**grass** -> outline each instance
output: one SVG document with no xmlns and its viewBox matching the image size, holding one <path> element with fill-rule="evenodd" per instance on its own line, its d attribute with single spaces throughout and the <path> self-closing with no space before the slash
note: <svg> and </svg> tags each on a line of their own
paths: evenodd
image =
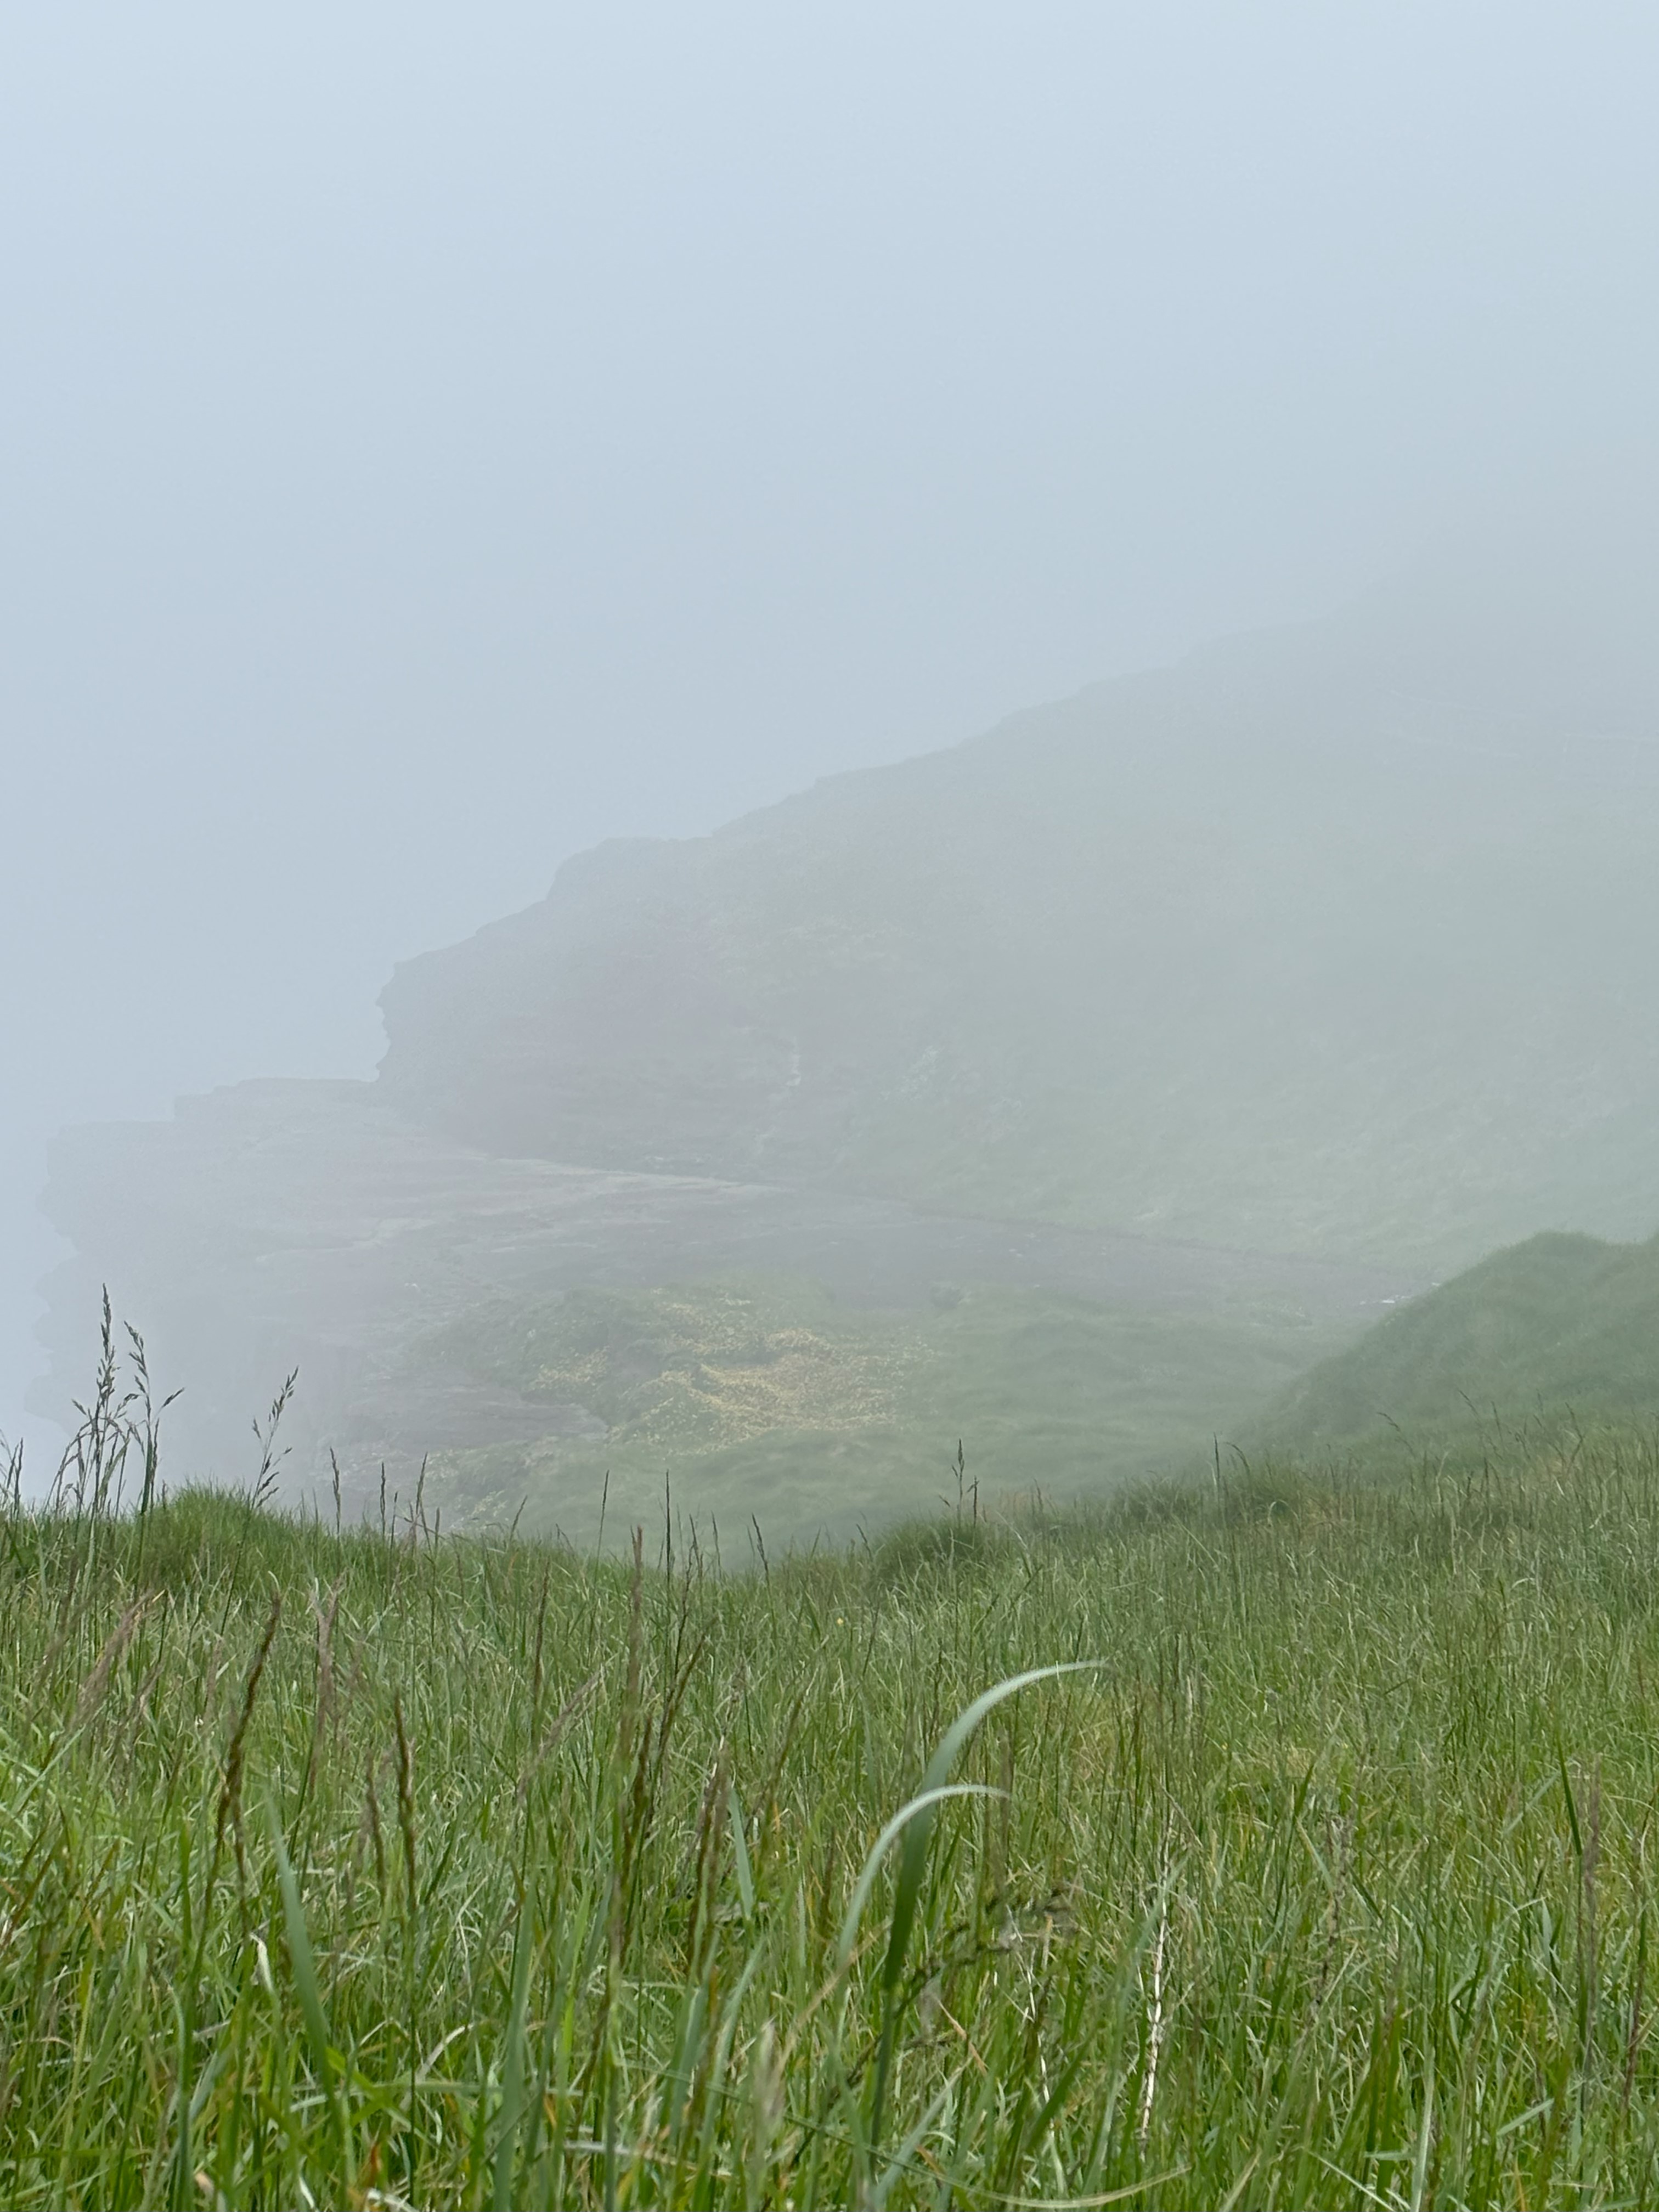
<svg viewBox="0 0 1659 2212">
<path fill-rule="evenodd" d="M 48 1510 L 10 1500 L 0 1533 L 0 2199 L 10 2205 L 724 2203 L 1565 2204 L 1651 2201 L 1659 2142 L 1650 1870 L 1659 1837 L 1659 1439 L 1645 1433 L 1374 1484 L 1219 1463 L 1206 1488 L 1145 1490 L 1101 1510 L 993 1523 L 955 1511 L 833 1555 L 715 1559 L 706 1534 L 671 1526 L 623 1561 L 536 1540 L 434 1540 L 422 1523 L 344 1531 L 200 1492 L 117 1512 L 123 1453 L 154 1430 L 125 1425 L 107 1370 L 68 1484 Z"/>
<path fill-rule="evenodd" d="M 432 1455 L 428 1499 L 450 1528 L 507 1523 L 524 1507 L 521 1526 L 592 1543 L 606 1487 L 611 1528 L 660 1516 L 665 1470 L 675 1498 L 702 1521 L 737 1531 L 754 1511 L 774 1537 L 848 1539 L 896 1516 L 936 1510 L 958 1438 L 970 1438 L 975 1476 L 987 1498 L 1039 1487 L 1050 1498 L 1099 1495 L 1126 1477 L 1208 1454 L 1212 1435 L 1256 1413 L 1346 1333 L 1283 1300 L 1241 1297 L 1164 1311 L 1047 1293 L 942 1283 L 922 1310 L 874 1311 L 849 1305 L 810 1281 L 750 1276 L 648 1290 L 585 1290 L 544 1304 L 488 1306 L 422 1346 L 419 1359 L 555 1404 L 577 1402 L 607 1424 L 604 1437 L 563 1437 Z"/>
<path fill-rule="evenodd" d="M 1502 1251 L 1410 1303 L 1297 1382 L 1259 1424 L 1278 1447 L 1306 1454 L 1358 1448 L 1371 1461 L 1387 1446 L 1396 1458 L 1448 1447 L 1479 1459 L 1492 1432 L 1518 1418 L 1559 1418 L 1575 1408 L 1587 1419 L 1645 1420 L 1659 1415 L 1659 1238 L 1629 1244 L 1552 1232 Z"/>
</svg>

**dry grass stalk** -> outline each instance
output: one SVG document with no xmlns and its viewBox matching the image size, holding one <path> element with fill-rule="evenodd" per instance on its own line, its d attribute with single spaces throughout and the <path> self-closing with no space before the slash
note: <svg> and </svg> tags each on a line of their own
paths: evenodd
<svg viewBox="0 0 1659 2212">
<path fill-rule="evenodd" d="M 111 1675 L 125 1654 L 151 1600 L 151 1594 L 145 1593 L 131 1601 L 125 1610 L 104 1644 L 82 1686 L 72 1725 L 78 1729 L 92 1717 L 106 1695 Z"/>
</svg>

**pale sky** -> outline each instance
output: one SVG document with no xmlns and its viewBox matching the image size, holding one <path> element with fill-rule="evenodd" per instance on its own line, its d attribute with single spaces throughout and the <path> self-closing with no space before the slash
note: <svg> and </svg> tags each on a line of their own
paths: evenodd
<svg viewBox="0 0 1659 2212">
<path fill-rule="evenodd" d="M 82 5 L 63 0 L 0 21 L 0 775 L 9 896 L 0 949 L 0 1431 L 15 1436 L 34 1352 L 33 1283 L 60 1249 L 33 1210 L 49 1134 L 65 1121 L 164 1114 L 174 1095 L 256 1074 L 371 1073 L 381 1047 L 374 998 L 393 963 L 540 896 L 562 857 L 607 835 L 693 834 L 831 771 L 951 742 L 1022 706 L 1225 630 L 1321 611 L 1400 559 L 1425 532 L 1546 477 L 1651 450 L 1659 381 L 1659 13 L 1650 6 L 1106 4 L 566 7 Z"/>
</svg>

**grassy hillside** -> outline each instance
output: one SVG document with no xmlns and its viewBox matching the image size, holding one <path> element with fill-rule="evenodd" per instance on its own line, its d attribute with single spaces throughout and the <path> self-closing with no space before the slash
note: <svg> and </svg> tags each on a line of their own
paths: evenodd
<svg viewBox="0 0 1659 2212">
<path fill-rule="evenodd" d="M 416 1364 L 524 1393 L 528 1400 L 591 1408 L 610 1432 L 434 1454 L 428 1470 L 428 1502 L 452 1527 L 499 1525 L 523 1509 L 526 1528 L 560 1528 L 580 1544 L 595 1540 L 603 1498 L 611 1528 L 659 1516 L 666 1482 L 682 1510 L 734 1534 L 756 1516 L 770 1540 L 846 1536 L 934 1509 L 956 1482 L 948 1468 L 961 1439 L 969 1449 L 969 1479 L 988 1501 L 1040 1491 L 1056 1500 L 1101 1495 L 1127 1478 L 1195 1460 L 1346 1334 L 1352 1323 L 1315 1320 L 1291 1300 L 1243 1296 L 1175 1310 L 981 1286 L 939 1285 L 926 1310 L 871 1310 L 846 1304 L 811 1283 L 751 1276 L 647 1291 L 586 1290 L 540 1306 L 493 1303 L 421 1345 Z"/>
<path fill-rule="evenodd" d="M 1547 600 L 1495 635 L 1468 607 L 1405 592 L 1305 628 L 1227 642 L 1172 668 L 1098 686 L 945 753 L 835 780 L 699 841 L 606 847 L 568 866 L 543 904 L 399 969 L 384 999 L 390 1044 L 380 1089 L 401 1107 L 489 1152 L 882 1192 L 946 1212 L 1101 1224 L 1255 1249 L 1364 1256 L 1441 1273 L 1543 1227 L 1647 1235 L 1659 1221 L 1659 890 L 1650 861 L 1659 832 L 1658 674 L 1644 695 L 1607 697 L 1608 646 L 1585 648 Z"/>
<path fill-rule="evenodd" d="M 1641 1439 L 1540 1462 L 1499 1458 L 1478 1482 L 1224 1484 L 1130 1499 L 1103 1515 L 988 1527 L 951 1516 L 896 1533 L 876 1548 L 718 1573 L 707 1553 L 647 1541 L 641 1569 L 526 1541 L 429 1541 L 418 1528 L 342 1534 L 197 1493 L 124 1521 L 82 1506 L 0 1514 L 0 2191 L 7 2205 L 1017 2204 L 1540 2205 L 1651 2202 L 1659 2178 L 1649 1873 L 1659 1837 L 1659 1456 Z M 975 1704 L 1024 1670 L 1083 1659 L 1093 1665 Z M 961 1793 L 893 1824 L 923 1785 Z"/>
<path fill-rule="evenodd" d="M 1546 1234 L 1499 1253 L 1399 1310 L 1294 1385 L 1265 1425 L 1274 1440 L 1295 1451 L 1374 1444 L 1389 1434 L 1409 1451 L 1473 1437 L 1500 1423 L 1573 1413 L 1587 1420 L 1659 1415 L 1659 1240 L 1618 1245 L 1581 1236 Z"/>
</svg>

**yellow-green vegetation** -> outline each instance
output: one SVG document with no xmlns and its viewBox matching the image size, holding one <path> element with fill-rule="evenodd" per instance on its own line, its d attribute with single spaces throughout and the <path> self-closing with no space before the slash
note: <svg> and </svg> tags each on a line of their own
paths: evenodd
<svg viewBox="0 0 1659 2212">
<path fill-rule="evenodd" d="M 676 1451 L 741 1443 L 779 1427 L 844 1432 L 894 1417 L 908 1370 L 928 1358 L 928 1347 L 915 1329 L 888 1331 L 884 1340 L 852 1323 L 827 1294 L 793 1285 L 769 1296 L 758 1286 L 730 1283 L 635 1292 L 580 1291 L 514 1325 L 493 1364 L 535 1395 L 581 1401 L 647 1449 Z"/>
<path fill-rule="evenodd" d="M 0 2201 L 15 2207 L 653 2204 L 1555 2205 L 1651 2202 L 1659 2184 L 1652 1869 L 1659 1839 L 1659 1441 L 1643 1434 L 1376 1484 L 1218 1465 L 1206 1486 L 1140 1492 L 1091 1516 L 938 1516 L 848 1552 L 716 1563 L 683 1528 L 650 1534 L 635 1564 L 541 1541 L 434 1539 L 422 1523 L 350 1533 L 200 1493 L 112 1510 L 125 1430 L 107 1392 L 56 1506 L 0 1516 Z"/>
<path fill-rule="evenodd" d="M 610 1431 L 432 1455 L 428 1498 L 449 1527 L 512 1521 L 592 1541 L 604 1497 L 611 1525 L 661 1514 L 664 1482 L 686 1512 L 736 1532 L 756 1516 L 769 1539 L 850 1534 L 936 1508 L 959 1439 L 970 1441 L 973 1477 L 986 1500 L 1039 1490 L 1055 1498 L 1101 1494 L 1126 1475 L 1208 1455 L 1212 1436 L 1263 1404 L 1342 1334 L 1288 1302 L 1255 1297 L 1194 1310 L 1117 1305 L 1046 1293 L 940 1284 L 922 1311 L 858 1309 L 811 1282 L 752 1277 L 645 1291 L 585 1290 L 539 1307 L 488 1306 L 429 1342 L 419 1356 L 553 1405 L 580 1404 Z"/>
</svg>

